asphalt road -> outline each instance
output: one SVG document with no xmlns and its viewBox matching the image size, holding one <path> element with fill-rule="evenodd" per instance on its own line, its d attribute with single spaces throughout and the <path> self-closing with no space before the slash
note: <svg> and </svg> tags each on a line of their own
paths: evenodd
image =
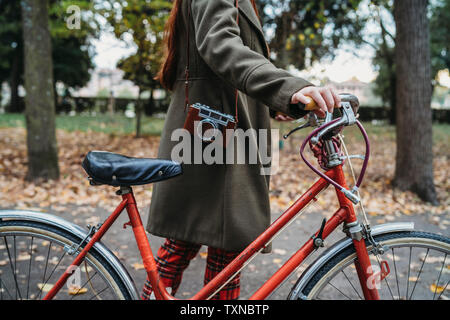
<svg viewBox="0 0 450 320">
<path fill-rule="evenodd" d="M 320 213 L 307 211 L 299 217 L 274 240 L 272 254 L 260 254 L 243 270 L 241 278 L 241 299 L 248 299 L 293 253 L 297 251 L 304 242 L 319 228 L 324 215 Z M 138 289 L 142 287 L 146 277 L 145 271 L 139 268 L 140 258 L 131 228 L 123 229 L 123 224 L 129 221 L 125 212 L 115 223 L 109 233 L 104 237 L 103 241 L 111 250 L 117 254 L 133 278 Z M 372 226 L 378 222 L 392 222 L 409 221 L 414 222 L 417 230 L 432 232 L 449 236 L 447 226 L 438 222 L 449 219 L 449 214 L 438 219 L 430 214 L 425 213 L 408 216 L 403 215 L 383 217 L 370 217 Z M 181 298 L 188 298 L 198 291 L 202 286 L 206 259 L 204 254 L 199 254 L 192 262 L 184 274 L 182 283 L 176 295 Z M 306 260 L 304 264 L 271 295 L 268 299 L 285 299 L 292 288 L 302 270 L 318 256 L 319 251 Z M 78 213 L 74 217 L 70 212 L 56 213 L 64 218 L 82 225 L 86 221 L 94 221 L 93 216 L 102 221 L 109 215 L 105 210 L 98 209 L 93 213 Z M 339 228 L 326 241 L 325 248 L 344 236 Z M 151 246 L 155 254 L 164 239 L 149 235 Z M 145 224 L 148 209 L 144 208 L 141 212 L 142 218 Z M 274 214 L 272 220 L 276 219 L 280 214 Z M 203 246 L 200 252 L 206 252 L 206 247 Z"/>
<path fill-rule="evenodd" d="M 325 215 L 319 212 L 307 211 L 300 216 L 290 225 L 274 240 L 272 254 L 260 254 L 253 259 L 242 272 L 241 279 L 241 299 L 247 299 L 273 274 L 278 270 L 291 255 L 297 251 L 300 247 L 320 226 L 321 222 Z M 137 288 L 141 289 L 146 277 L 137 248 L 131 228 L 123 229 L 123 225 L 129 221 L 125 211 L 118 219 L 102 240 L 105 245 L 116 254 L 128 270 L 135 282 Z M 416 230 L 432 232 L 449 236 L 447 228 L 450 219 L 449 214 L 437 217 L 426 213 L 408 216 L 400 215 L 370 217 L 372 226 L 381 222 L 391 222 L 410 221 L 415 223 Z M 176 295 L 180 298 L 188 298 L 201 289 L 206 261 L 206 247 L 202 247 L 201 252 L 192 262 L 184 274 L 182 283 Z M 68 210 L 60 212 L 50 210 L 46 212 L 60 216 L 81 226 L 85 226 L 89 223 L 93 225 L 106 219 L 109 213 L 102 209 L 84 210 L 84 207 L 67 206 Z M 278 300 L 286 298 L 301 273 L 323 250 L 323 248 L 310 257 L 274 292 L 267 298 Z M 325 249 L 344 236 L 339 227 L 325 242 Z M 154 254 L 165 239 L 149 235 L 149 238 Z M 144 208 L 141 212 L 144 223 L 146 222 L 148 209 Z M 272 220 L 276 219 L 280 214 L 274 214 Z M 449 278 L 447 268 L 445 270 L 445 277 Z M 408 260 L 398 255 L 397 259 Z M 439 269 L 439 265 L 437 265 L 434 269 Z"/>
</svg>

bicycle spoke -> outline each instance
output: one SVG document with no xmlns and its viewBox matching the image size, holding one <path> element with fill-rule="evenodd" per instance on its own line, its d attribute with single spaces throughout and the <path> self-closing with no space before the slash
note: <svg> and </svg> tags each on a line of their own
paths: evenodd
<svg viewBox="0 0 450 320">
<path fill-rule="evenodd" d="M 47 253 L 46 262 L 44 270 L 44 274 L 42 279 L 42 283 L 44 283 L 47 269 L 48 265 L 48 262 L 51 249 L 52 245 L 52 241 L 51 243 L 50 241 L 48 251 Z M 37 299 L 41 299 L 40 298 L 42 294 L 42 290 L 41 289 L 37 296 Z"/>
<path fill-rule="evenodd" d="M 340 290 L 330 282 L 327 283 L 339 292 L 349 300 L 353 300 L 350 298 L 346 295 Z"/>
<path fill-rule="evenodd" d="M 32 237 L 30 247 L 30 261 L 28 271 L 27 291 L 26 298 L 28 301 L 29 291 L 30 278 L 31 272 L 32 259 L 33 253 L 33 243 L 34 237 Z"/>
<path fill-rule="evenodd" d="M 22 299 L 19 288 L 17 280 L 15 267 L 13 266 L 12 261 L 12 260 L 9 248 L 8 243 L 5 235 L 4 239 L 5 245 L 7 250 L 8 256 L 10 262 L 10 266 L 13 273 L 13 276 L 16 287 L 16 300 L 17 298 L 17 292 L 19 295 L 20 299 Z M 15 240 L 15 235 L 14 238 Z"/>
<path fill-rule="evenodd" d="M 428 256 L 429 251 L 430 249 L 428 248 L 423 262 L 419 271 L 416 281 L 415 281 L 414 285 L 410 298 L 407 300 L 411 300 L 414 293 L 414 291 L 418 282 L 419 282 L 419 280 L 423 267 Z"/>
<path fill-rule="evenodd" d="M 16 236 L 13 236 L 13 240 L 14 256 L 14 271 L 17 272 L 17 264 L 16 247 Z M 22 299 L 20 294 L 20 290 L 17 281 L 16 283 L 16 287 L 17 285 L 16 292 L 16 300 L 17 298 L 17 293 L 19 293 L 19 297 Z M 17 274 L 16 272 L 16 276 L 17 278 Z"/>
<path fill-rule="evenodd" d="M 41 294 L 43 289 L 44 289 L 45 286 L 52 276 L 54 272 L 57 268 L 66 254 L 66 251 L 64 251 L 58 262 L 50 274 L 50 275 L 44 283 L 43 283 L 39 293 Z"/>
<path fill-rule="evenodd" d="M 398 299 L 399 301 L 401 296 L 400 293 L 400 289 L 399 284 L 397 271 L 396 264 L 394 249 L 394 248 L 391 249 L 393 256 L 394 269 L 395 271 L 396 280 L 398 295 Z"/>
<path fill-rule="evenodd" d="M 108 261 L 103 261 L 93 256 L 92 260 L 84 259 L 85 270 L 76 270 L 82 272 L 71 279 L 61 290 L 57 290 L 56 284 L 70 265 L 74 257 L 69 255 L 67 248 L 74 244 L 74 238 L 70 232 L 60 232 L 59 228 L 45 227 L 38 223 L 26 221 L 21 225 L 21 221 L 10 222 L 0 222 L 0 261 L 2 256 L 4 260 L 0 262 L 0 300 L 39 300 L 48 295 L 49 291 L 58 291 L 54 299 L 82 300 L 109 299 L 125 299 L 133 297 L 121 286 L 122 282 L 112 277 Z M 9 229 L 10 224 L 15 227 Z"/>
<path fill-rule="evenodd" d="M 94 298 L 98 296 L 103 292 L 109 288 L 109 286 L 106 286 L 106 287 L 97 293 L 95 294 L 90 298 L 87 300 L 92 300 Z"/>
<path fill-rule="evenodd" d="M 95 274 L 91 277 L 88 276 L 88 278 L 84 284 L 80 286 L 76 293 L 72 296 L 70 300 L 73 300 L 78 294 L 82 288 L 86 286 L 86 284 L 94 278 L 97 274 L 97 272 L 95 272 Z"/>
<path fill-rule="evenodd" d="M 387 280 L 388 274 L 384 279 L 385 282 L 387 286 L 393 300 L 395 300 L 391 289 Z M 377 255 L 375 255 L 377 262 L 380 268 L 380 273 L 382 269 L 380 260 L 379 259 Z"/>
<path fill-rule="evenodd" d="M 13 298 L 9 291 L 5 285 L 5 283 L 1 280 L 1 276 L 0 279 L 0 288 L 1 300 L 3 300 L 3 292 L 2 287 L 11 299 L 12 301 L 13 299 Z"/>
<path fill-rule="evenodd" d="M 412 247 L 410 247 L 409 258 L 408 269 L 408 273 L 406 279 L 407 283 L 406 288 L 406 292 L 405 299 L 408 300 L 409 286 L 410 271 L 411 267 L 411 259 L 412 251 Z"/>
<path fill-rule="evenodd" d="M 445 265 L 447 254 L 446 252 L 442 266 L 440 270 L 440 272 L 436 283 L 434 292 L 433 296 L 433 300 L 434 300 L 438 287 L 442 273 L 443 270 Z"/>
<path fill-rule="evenodd" d="M 362 299 L 362 298 L 355 287 L 353 285 L 348 277 L 345 273 L 343 269 L 341 272 L 342 272 L 349 283 L 360 299 L 361 301 Z"/>
<path fill-rule="evenodd" d="M 442 291 L 437 299 L 438 301 L 444 292 L 445 292 L 450 281 L 450 280 L 448 281 L 447 282 Z"/>
</svg>

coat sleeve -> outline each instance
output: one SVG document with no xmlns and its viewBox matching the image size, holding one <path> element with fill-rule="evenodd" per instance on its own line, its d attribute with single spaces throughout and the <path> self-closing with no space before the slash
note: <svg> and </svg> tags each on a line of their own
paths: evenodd
<svg viewBox="0 0 450 320">
<path fill-rule="evenodd" d="M 288 72 L 274 66 L 266 57 L 252 50 L 244 44 L 240 36 L 240 29 L 236 21 L 236 16 L 238 12 L 233 0 L 192 0 L 191 5 L 192 18 L 194 23 L 196 44 L 199 54 L 208 66 L 223 80 L 239 90 L 276 110 L 296 118 L 303 116 L 307 113 L 298 107 L 290 104 L 291 97 L 296 92 L 304 87 L 314 85 L 303 79 L 295 77 Z"/>
</svg>

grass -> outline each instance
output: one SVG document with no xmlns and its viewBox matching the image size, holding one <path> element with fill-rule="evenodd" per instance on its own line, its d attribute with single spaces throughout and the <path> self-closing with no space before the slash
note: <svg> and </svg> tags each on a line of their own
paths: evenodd
<svg viewBox="0 0 450 320">
<path fill-rule="evenodd" d="M 56 121 L 56 127 L 70 132 L 75 131 L 85 131 L 102 132 L 110 134 L 133 134 L 135 131 L 135 119 L 128 118 L 123 115 L 111 115 L 103 114 L 98 116 L 82 115 L 71 116 L 65 115 L 58 115 Z M 364 125 L 369 135 L 374 135 L 388 139 L 395 139 L 395 127 L 387 124 L 374 124 L 370 122 L 365 122 Z M 164 125 L 164 119 L 144 116 L 142 120 L 142 135 L 153 135 L 160 136 Z M 18 114 L 0 114 L 0 128 L 5 127 L 25 127 L 25 122 L 24 115 Z M 438 141 L 448 142 L 450 135 L 450 124 L 433 124 L 433 139 L 436 143 Z M 289 128 L 294 128 L 295 124 L 286 122 L 284 123 L 273 121 L 272 127 L 281 129 L 280 134 L 288 133 Z M 307 128 L 304 133 L 311 132 Z"/>
<path fill-rule="evenodd" d="M 396 132 L 395 126 L 385 123 L 381 123 L 363 122 L 363 125 L 369 136 L 376 136 L 379 138 L 383 138 L 387 140 L 395 140 Z M 442 142 L 446 145 L 450 145 L 450 124 L 434 123 L 433 126 L 433 142 L 435 143 Z M 280 134 L 285 134 L 291 129 L 295 128 L 296 124 L 285 122 L 287 123 L 282 123 L 274 121 L 272 124 L 273 128 L 280 128 Z M 311 132 L 311 128 L 307 128 L 297 135 L 299 138 L 304 139 Z M 345 129 L 345 132 L 352 132 L 356 133 L 359 130 L 355 127 Z M 355 138 L 358 140 L 363 140 L 363 137 L 359 134 L 355 134 Z"/>
<path fill-rule="evenodd" d="M 128 118 L 123 115 L 109 115 L 103 114 L 98 116 L 84 115 L 69 116 L 67 115 L 58 115 L 56 118 L 56 125 L 57 129 L 62 129 L 70 132 L 77 131 L 85 131 L 101 132 L 111 134 L 131 134 L 135 133 L 135 128 L 136 124 L 134 118 Z M 142 121 L 142 135 L 154 135 L 158 136 L 161 134 L 164 124 L 164 119 L 143 116 Z M 0 128 L 5 127 L 25 127 L 25 117 L 21 114 L 0 114 Z"/>
</svg>

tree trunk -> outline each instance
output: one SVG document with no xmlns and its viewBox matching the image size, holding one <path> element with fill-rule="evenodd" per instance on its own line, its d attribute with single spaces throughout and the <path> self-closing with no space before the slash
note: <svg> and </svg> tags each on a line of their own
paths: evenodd
<svg viewBox="0 0 450 320">
<path fill-rule="evenodd" d="M 402 190 L 410 190 L 418 194 L 420 198 L 434 204 L 438 203 L 433 179 L 432 128 L 431 95 L 431 71 L 429 30 L 427 14 L 427 0 L 395 0 L 394 15 L 397 33 L 396 41 L 397 103 L 397 144 L 396 167 L 394 182 L 394 186 Z"/>
<path fill-rule="evenodd" d="M 148 100 L 145 105 L 144 112 L 145 110 L 144 114 L 148 116 L 152 116 L 154 114 L 156 106 L 155 105 L 155 101 L 153 97 L 154 89 L 150 88 L 149 90 L 150 92 Z"/>
<path fill-rule="evenodd" d="M 55 105 L 53 85 L 53 71 L 51 42 L 48 23 L 48 2 L 44 0 L 22 0 L 22 19 L 24 44 L 25 80 L 26 98 L 25 96 L 28 158 L 28 180 L 47 179 L 59 179 L 59 173 L 57 147 L 55 132 Z"/>
<path fill-rule="evenodd" d="M 390 100 L 390 108 L 389 121 L 391 125 L 395 125 L 396 123 L 396 113 L 397 115 L 396 107 L 397 103 L 396 98 L 396 81 L 397 83 L 396 74 L 392 72 L 389 80 L 390 84 L 390 94 L 389 92 Z"/>
<path fill-rule="evenodd" d="M 142 113 L 142 106 L 141 93 L 141 89 L 139 86 L 138 93 L 138 98 L 137 98 L 135 111 L 136 115 L 136 138 L 140 138 L 141 136 L 141 131 Z"/>
<path fill-rule="evenodd" d="M 20 58 L 20 54 L 16 53 L 13 58 L 11 66 L 10 83 L 9 81 L 10 93 L 10 103 L 8 107 L 8 112 L 15 113 L 19 113 L 23 111 L 21 108 L 19 95 L 18 90 L 20 79 L 20 62 L 21 64 Z"/>
<path fill-rule="evenodd" d="M 390 108 L 389 113 L 389 121 L 391 125 L 395 125 L 396 121 L 396 84 L 395 61 L 395 51 L 391 50 L 388 44 L 388 37 L 392 37 L 386 30 L 384 26 L 383 20 L 381 18 L 379 13 L 379 24 L 382 31 L 382 35 L 381 37 L 382 41 L 380 49 L 385 60 L 386 66 L 389 71 L 389 77 L 388 81 L 389 87 L 389 104 Z"/>
</svg>

